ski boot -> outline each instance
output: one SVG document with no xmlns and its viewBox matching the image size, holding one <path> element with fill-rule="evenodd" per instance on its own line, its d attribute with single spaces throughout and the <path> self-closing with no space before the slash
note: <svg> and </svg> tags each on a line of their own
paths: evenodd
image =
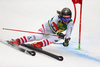
<svg viewBox="0 0 100 67">
<path fill-rule="evenodd" d="M 43 43 L 42 42 L 39 42 L 35 43 L 30 44 L 34 47 L 40 48 L 42 50 Z"/>
<path fill-rule="evenodd" d="M 20 44 L 20 39 L 13 40 L 13 38 L 10 42 L 13 44 L 18 45 L 18 47 L 21 43 Z"/>
</svg>

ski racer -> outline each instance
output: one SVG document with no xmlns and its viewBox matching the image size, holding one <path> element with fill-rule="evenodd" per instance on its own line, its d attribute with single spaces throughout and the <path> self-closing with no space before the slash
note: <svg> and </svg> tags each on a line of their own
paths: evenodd
<svg viewBox="0 0 100 67">
<path fill-rule="evenodd" d="M 41 34 L 37 34 L 28 36 L 24 36 L 16 39 L 17 40 L 11 40 L 10 42 L 13 44 L 15 44 L 19 46 L 20 44 L 33 41 L 40 41 L 36 43 L 32 43 L 31 45 L 35 47 L 37 47 L 43 49 L 41 48 L 50 44 L 52 44 L 62 39 L 64 39 L 63 45 L 66 46 L 70 45 L 69 44 L 70 37 L 73 27 L 73 22 L 71 18 L 72 17 L 72 13 L 70 9 L 68 8 L 64 8 L 60 11 L 57 11 L 57 13 L 53 18 L 52 16 L 51 20 L 47 20 L 49 21 L 41 25 L 41 28 L 39 28 L 38 32 L 49 34 L 57 34 L 58 36 L 59 37 L 45 35 Z M 66 29 L 66 35 L 65 35 L 61 32 L 65 31 Z"/>
</svg>

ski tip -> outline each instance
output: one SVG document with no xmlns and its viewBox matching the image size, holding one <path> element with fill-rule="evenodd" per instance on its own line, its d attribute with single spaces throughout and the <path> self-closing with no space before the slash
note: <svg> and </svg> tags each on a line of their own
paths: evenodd
<svg viewBox="0 0 100 67">
<path fill-rule="evenodd" d="M 35 56 L 37 54 L 33 51 L 27 51 L 31 56 Z"/>
<path fill-rule="evenodd" d="M 63 57 L 62 56 L 58 56 L 58 58 L 56 58 L 60 61 L 63 61 Z"/>
<path fill-rule="evenodd" d="M 6 30 L 6 28 L 1 28 L 4 30 Z"/>
<path fill-rule="evenodd" d="M 35 56 L 36 54 L 33 50 L 31 53 L 32 56 Z"/>
</svg>

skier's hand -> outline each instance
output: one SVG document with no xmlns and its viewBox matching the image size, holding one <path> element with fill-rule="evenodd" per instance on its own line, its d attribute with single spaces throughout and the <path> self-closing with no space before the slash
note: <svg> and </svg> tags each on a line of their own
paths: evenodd
<svg viewBox="0 0 100 67">
<path fill-rule="evenodd" d="M 56 32 L 59 38 L 64 39 L 64 34 L 59 31 Z"/>
<path fill-rule="evenodd" d="M 67 38 L 66 40 L 66 37 L 64 43 L 63 41 L 63 46 L 68 46 L 69 44 L 69 42 L 70 38 Z"/>
</svg>

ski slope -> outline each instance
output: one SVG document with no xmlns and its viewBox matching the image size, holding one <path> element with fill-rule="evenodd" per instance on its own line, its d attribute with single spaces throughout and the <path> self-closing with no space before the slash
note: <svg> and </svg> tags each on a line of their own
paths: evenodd
<svg viewBox="0 0 100 67">
<path fill-rule="evenodd" d="M 77 50 L 78 46 L 78 39 L 79 13 L 79 8 L 80 8 L 79 4 L 75 5 L 77 6 L 77 17 L 71 37 L 70 45 L 67 47 L 65 47 L 59 44 L 52 44 L 48 46 L 43 48 L 45 50 L 52 53 L 63 56 L 64 58 L 64 60 L 63 61 L 59 61 L 50 57 L 40 53 L 36 53 L 36 56 L 33 56 L 27 55 L 16 50 L 4 44 L 0 43 L 0 67 L 41 67 L 39 66 L 46 67 L 85 67 L 100 67 L 100 41 L 99 43 L 100 37 L 100 25 L 99 21 L 100 17 L 100 9 L 99 0 L 83 0 L 83 6 L 82 25 L 82 31 L 81 46 L 81 50 Z M 69 7 L 72 10 L 73 16 L 72 18 L 74 19 L 74 8 L 72 3 L 71 0 L 0 0 L 0 40 L 8 40 L 12 38 L 15 39 L 19 37 L 21 37 L 25 35 L 33 35 L 33 34 L 17 32 L 8 31 L 2 30 L 2 28 L 6 28 L 19 29 L 23 30 L 34 31 L 38 30 L 42 23 L 47 22 L 52 17 L 56 15 L 56 11 L 59 10 L 60 10 L 65 7 Z M 62 42 L 63 42 L 63 40 L 59 41 Z"/>
</svg>

